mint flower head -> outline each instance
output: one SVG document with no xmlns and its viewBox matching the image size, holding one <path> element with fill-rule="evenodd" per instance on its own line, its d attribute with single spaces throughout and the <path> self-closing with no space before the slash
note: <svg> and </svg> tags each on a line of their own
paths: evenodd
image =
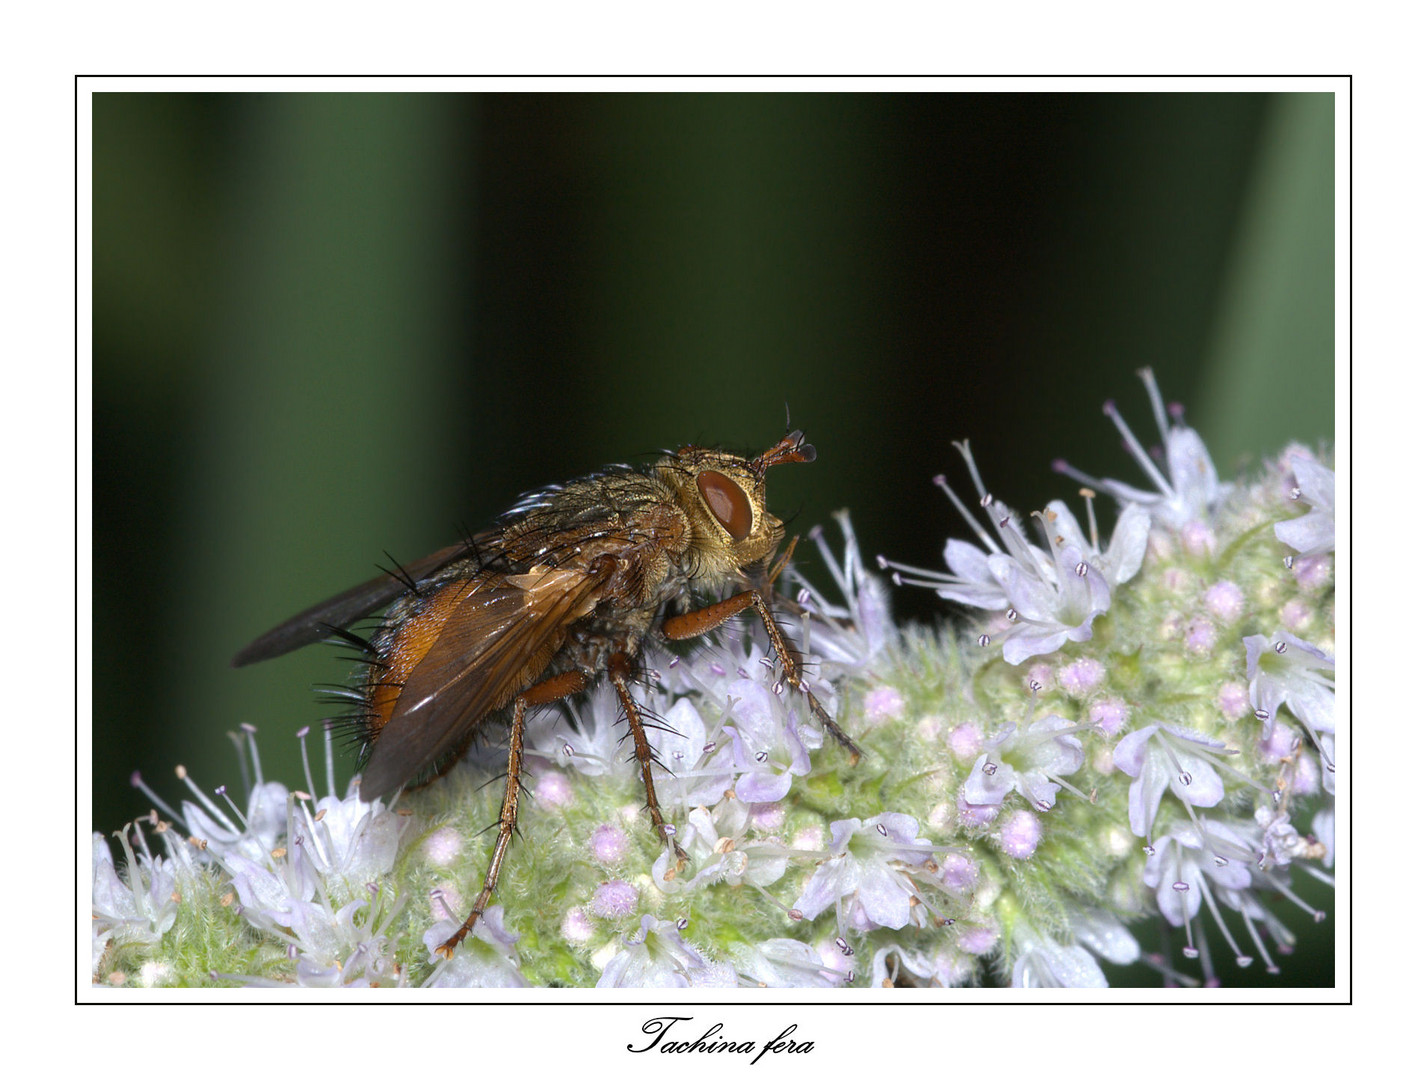
<svg viewBox="0 0 1427 1080">
<path fill-rule="evenodd" d="M 757 620 L 726 625 L 691 650 L 645 648 L 642 678 L 631 688 L 658 761 L 653 785 L 668 828 L 654 833 L 621 711 L 608 685 L 528 716 L 518 836 L 508 851 L 493 904 L 450 960 L 434 952 L 463 918 L 486 879 L 506 750 L 494 736 L 437 783 L 371 804 L 335 789 L 329 739 L 324 794 L 307 771 L 301 791 L 262 776 L 255 733 L 238 738 L 251 782 L 231 794 L 181 775 L 189 794 L 176 812 L 152 791 L 156 812 L 93 844 L 93 978 L 101 985 L 219 985 L 716 988 L 1107 987 L 1134 965 L 1173 985 L 1231 985 L 1240 967 L 1277 972 L 1297 942 L 1287 912 L 1315 929 L 1324 917 L 1314 901 L 1335 871 L 1334 480 L 1332 462 L 1295 445 L 1252 478 L 1223 482 L 1203 443 L 1144 373 L 1161 446 L 1147 449 L 1111 404 L 1105 410 L 1147 481 L 1089 477 L 1060 462 L 1055 470 L 1084 484 L 1082 512 L 1055 498 L 1022 516 L 995 498 L 968 446 L 958 445 L 982 517 L 941 477 L 955 532 L 945 543 L 946 571 L 864 559 L 846 512 L 831 535 L 814 529 L 772 604 L 801 660 L 800 680 L 786 679 Z M 945 627 L 897 626 L 889 600 L 895 585 L 931 587 L 948 603 Z M 827 737 L 801 689 L 807 686 L 863 750 L 858 762 Z"/>
</svg>

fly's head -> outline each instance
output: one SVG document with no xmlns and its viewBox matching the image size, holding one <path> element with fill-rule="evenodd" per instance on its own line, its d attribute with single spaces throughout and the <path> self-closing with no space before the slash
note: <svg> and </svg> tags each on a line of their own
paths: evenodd
<svg viewBox="0 0 1427 1080">
<path fill-rule="evenodd" d="M 660 464 L 665 480 L 675 489 L 678 504 L 688 518 L 691 532 L 689 550 L 696 560 L 696 577 L 704 584 L 716 586 L 746 567 L 767 561 L 784 537 L 784 523 L 766 509 L 765 473 L 772 465 L 815 460 L 815 447 L 804 442 L 801 432 L 792 432 L 768 451 L 751 458 L 723 451 L 687 445 Z"/>
</svg>

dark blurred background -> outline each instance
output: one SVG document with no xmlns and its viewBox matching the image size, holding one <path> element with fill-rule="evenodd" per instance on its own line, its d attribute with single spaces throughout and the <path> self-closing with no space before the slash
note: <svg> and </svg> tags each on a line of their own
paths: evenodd
<svg viewBox="0 0 1427 1080">
<path fill-rule="evenodd" d="M 931 476 L 965 477 L 950 440 L 970 437 L 988 486 L 1025 512 L 1077 489 L 1048 467 L 1060 455 L 1094 474 L 1141 480 L 1099 407 L 1113 396 L 1145 442 L 1157 439 L 1136 368 L 1152 364 L 1167 398 L 1183 402 L 1224 475 L 1248 468 L 1288 440 L 1333 439 L 1333 98 L 1326 94 L 311 94 L 101 94 L 94 97 L 94 827 L 107 832 L 150 806 L 128 783 L 134 768 L 175 799 L 180 762 L 207 788 L 239 778 L 227 731 L 255 723 L 267 771 L 300 785 L 294 731 L 324 714 L 307 687 L 346 676 L 334 650 L 319 647 L 238 672 L 227 665 L 239 646 L 290 614 L 371 575 L 385 552 L 410 561 L 486 524 L 523 490 L 691 440 L 757 451 L 782 437 L 786 406 L 820 452 L 816 463 L 773 473 L 769 503 L 801 533 L 849 507 L 864 550 L 932 568 L 957 520 Z M 931 594 L 904 589 L 895 596 L 902 617 L 931 620 L 943 612 Z M 1298 966 L 1279 985 L 1323 980 Z"/>
</svg>

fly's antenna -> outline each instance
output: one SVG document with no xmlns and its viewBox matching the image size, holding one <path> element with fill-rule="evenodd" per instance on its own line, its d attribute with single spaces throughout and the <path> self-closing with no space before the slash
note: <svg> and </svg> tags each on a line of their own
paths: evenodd
<svg viewBox="0 0 1427 1080">
<path fill-rule="evenodd" d="M 755 472 L 760 478 L 771 466 L 791 462 L 810 462 L 816 460 L 816 451 L 813 445 L 806 442 L 802 431 L 793 431 L 788 434 L 776 445 L 752 460 L 751 464 Z"/>
</svg>

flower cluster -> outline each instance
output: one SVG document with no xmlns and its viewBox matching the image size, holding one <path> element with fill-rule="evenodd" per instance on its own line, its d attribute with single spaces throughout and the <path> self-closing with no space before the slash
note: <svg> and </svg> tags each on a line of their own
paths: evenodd
<svg viewBox="0 0 1427 1080">
<path fill-rule="evenodd" d="M 185 839 L 156 813 L 134 825 L 118 835 L 125 854 L 126 874 L 118 876 L 105 838 L 94 835 L 95 908 L 93 921 L 94 973 L 122 983 L 137 960 L 139 981 L 145 985 L 190 984 L 202 982 L 340 987 L 405 985 L 407 969 L 397 959 L 391 925 L 400 908 L 387 883 L 400 849 L 405 820 L 382 804 L 361 802 L 353 787 L 343 799 L 333 792 L 330 751 L 328 758 L 328 794 L 320 798 L 264 780 L 252 727 L 242 734 L 257 774 L 242 811 L 221 787 L 214 793 L 228 805 L 226 810 L 195 785 L 182 768 L 177 771 L 196 799 L 175 813 L 135 775 L 134 780 L 168 815 L 182 820 Z M 145 823 L 163 842 L 167 856 L 152 855 L 144 830 Z"/>
<path fill-rule="evenodd" d="M 189 984 L 218 980 L 340 986 L 955 986 L 987 981 L 1019 986 L 1106 986 L 1106 965 L 1145 964 L 1174 983 L 1217 980 L 1210 944 L 1272 971 L 1294 938 L 1281 913 L 1300 899 L 1304 874 L 1330 884 L 1334 853 L 1333 472 L 1318 456 L 1293 446 L 1255 483 L 1222 484 L 1201 439 L 1166 409 L 1146 372 L 1165 464 L 1141 446 L 1112 404 L 1106 410 L 1150 480 L 1149 490 L 1056 467 L 1086 486 L 1086 526 L 1059 500 L 1023 519 L 989 493 L 967 446 L 959 447 L 987 522 L 979 521 L 944 477 L 936 480 L 977 541 L 948 540 L 945 574 L 880 560 L 895 583 L 925 586 L 976 613 L 969 629 L 895 628 L 885 581 L 866 567 L 845 514 L 840 555 L 819 531 L 810 537 L 837 586 L 831 598 L 791 567 L 793 599 L 780 616 L 803 657 L 803 681 L 865 751 L 856 763 L 826 733 L 773 659 L 759 625 L 727 627 L 685 653 L 646 652 L 637 698 L 656 757 L 655 789 L 672 835 L 653 832 L 618 704 L 608 686 L 528 719 L 520 828 L 491 907 L 450 961 L 433 951 L 454 929 L 484 880 L 500 795 L 501 746 L 477 747 L 468 764 L 392 807 L 335 795 L 330 766 L 322 799 L 255 777 L 243 808 L 198 791 L 164 822 L 158 814 L 120 833 L 121 865 L 102 836 L 94 842 L 94 976 L 101 983 Z M 1189 963 L 1142 951 L 1129 926 L 1157 919 Z M 1101 544 L 1093 495 L 1098 490 L 1120 506 L 1108 543 Z"/>
</svg>

